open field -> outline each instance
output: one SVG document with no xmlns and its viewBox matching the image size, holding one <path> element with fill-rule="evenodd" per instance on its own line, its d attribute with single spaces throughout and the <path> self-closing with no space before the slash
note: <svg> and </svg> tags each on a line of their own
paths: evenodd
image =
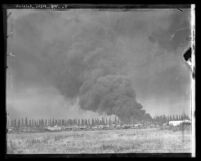
<svg viewBox="0 0 201 161">
<path fill-rule="evenodd" d="M 155 129 L 134 129 L 112 130 L 83 131 L 70 131 L 56 132 L 34 133 L 16 133 L 7 134 L 7 154 L 33 154 L 31 153 L 39 154 L 45 154 L 50 153 L 55 154 L 64 153 L 68 154 L 69 153 L 150 153 L 164 153 L 162 152 L 176 153 L 191 152 L 191 135 L 190 131 L 184 131 L 184 134 L 182 136 L 182 131 L 162 130 L 154 128 Z"/>
</svg>

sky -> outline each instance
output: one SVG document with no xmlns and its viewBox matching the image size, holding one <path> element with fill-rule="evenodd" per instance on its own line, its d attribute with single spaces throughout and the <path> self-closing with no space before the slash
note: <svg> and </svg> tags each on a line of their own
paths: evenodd
<svg viewBox="0 0 201 161">
<path fill-rule="evenodd" d="M 33 10 L 29 9 L 17 10 L 13 9 L 8 11 L 12 13 L 8 20 L 8 27 L 6 31 L 14 33 L 7 40 L 8 52 L 12 52 L 14 56 L 9 56 L 7 59 L 8 68 L 7 73 L 7 79 L 6 98 L 7 110 L 12 117 L 17 117 L 26 116 L 34 118 L 49 117 L 61 118 L 80 117 L 96 117 L 100 116 L 98 112 L 84 109 L 79 104 L 82 92 L 86 84 L 93 86 L 92 82 L 98 78 L 107 75 L 122 75 L 129 78 L 136 95 L 137 102 L 141 104 L 144 110 L 152 116 L 164 114 L 169 115 L 185 113 L 190 114 L 190 100 L 191 74 L 186 64 L 183 59 L 183 52 L 189 45 L 188 37 L 190 36 L 190 10 L 184 8 L 182 12 L 176 9 L 140 9 L 125 11 L 117 10 L 73 9 L 65 11 Z"/>
</svg>

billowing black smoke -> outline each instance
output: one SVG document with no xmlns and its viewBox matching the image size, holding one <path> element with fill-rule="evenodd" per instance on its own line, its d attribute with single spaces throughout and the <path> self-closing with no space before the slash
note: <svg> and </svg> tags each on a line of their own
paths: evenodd
<svg viewBox="0 0 201 161">
<path fill-rule="evenodd" d="M 128 76 L 130 74 L 122 70 L 127 64 L 122 63 L 122 53 L 118 50 L 115 49 L 115 41 L 113 32 L 98 25 L 89 24 L 89 27 L 83 26 L 77 21 L 78 24 L 74 24 L 75 28 L 69 29 L 68 25 L 62 27 L 63 20 L 56 17 L 58 19 L 50 19 L 47 14 L 36 15 L 32 15 L 21 18 L 16 24 L 16 36 L 14 46 L 17 57 L 25 60 L 33 64 L 34 68 L 36 68 L 35 73 L 30 73 L 29 69 L 22 71 L 25 73 L 17 73 L 20 77 L 29 75 L 30 79 L 40 78 L 40 76 L 46 79 L 46 81 L 55 87 L 67 98 L 79 98 L 80 102 L 80 106 L 82 109 L 89 110 L 101 113 L 105 113 L 109 115 L 114 114 L 118 116 L 121 120 L 126 121 L 130 119 L 143 119 L 147 115 L 143 109 L 141 104 L 137 102 L 135 92 L 133 88 L 132 83 Z M 49 25 L 50 21 L 55 21 L 54 24 Z M 54 36 L 47 38 L 49 35 L 53 34 Z M 71 32 L 65 32 L 68 28 Z M 42 17 L 43 17 L 45 21 L 41 21 Z M 53 33 L 58 31 L 58 35 Z M 16 63 L 18 61 L 16 57 Z"/>
<path fill-rule="evenodd" d="M 91 83 L 85 82 L 84 82 L 80 89 L 79 98 L 80 96 L 80 105 L 83 109 L 88 110 L 97 111 L 101 113 L 105 113 L 109 115 L 114 114 L 124 121 L 129 121 L 130 119 L 135 120 L 139 120 L 144 119 L 145 112 L 146 111 L 142 110 L 142 105 L 137 102 L 136 99 L 135 92 L 132 86 L 131 82 L 127 77 L 120 75 L 105 75 L 107 76 L 99 77 L 95 80 L 90 82 Z"/>
</svg>

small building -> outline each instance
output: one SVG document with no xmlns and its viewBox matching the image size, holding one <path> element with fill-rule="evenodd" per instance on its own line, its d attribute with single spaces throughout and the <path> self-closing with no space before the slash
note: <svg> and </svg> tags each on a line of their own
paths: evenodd
<svg viewBox="0 0 201 161">
<path fill-rule="evenodd" d="M 135 129 L 136 128 L 139 128 L 143 126 L 143 124 L 139 123 L 138 124 L 134 124 Z"/>
<path fill-rule="evenodd" d="M 122 125 L 123 130 L 124 129 L 128 129 L 131 128 L 131 125 L 129 124 L 126 124 Z"/>
<path fill-rule="evenodd" d="M 62 128 L 56 125 L 52 127 L 50 126 L 49 125 L 46 129 L 50 131 L 58 131 L 62 130 Z"/>
<path fill-rule="evenodd" d="M 183 124 L 187 124 L 190 125 L 191 123 L 191 121 L 189 120 L 178 120 L 176 121 L 169 121 L 168 125 L 174 126 L 178 126 Z"/>
</svg>

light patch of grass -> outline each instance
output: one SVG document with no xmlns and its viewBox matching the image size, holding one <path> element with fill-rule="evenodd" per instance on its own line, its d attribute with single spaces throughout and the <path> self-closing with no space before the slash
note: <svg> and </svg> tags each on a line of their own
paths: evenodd
<svg viewBox="0 0 201 161">
<path fill-rule="evenodd" d="M 186 131 L 183 138 L 181 131 L 177 131 L 154 129 L 125 129 L 123 130 L 116 130 L 94 131 L 74 131 L 56 132 L 34 133 L 8 134 L 8 139 L 7 145 L 8 149 L 8 153 L 13 154 L 23 153 L 28 154 L 37 153 L 35 154 L 58 153 L 132 153 L 132 152 L 136 153 L 141 152 L 139 153 L 169 152 L 173 153 L 184 152 L 191 152 L 191 136 L 189 131 Z"/>
</svg>

